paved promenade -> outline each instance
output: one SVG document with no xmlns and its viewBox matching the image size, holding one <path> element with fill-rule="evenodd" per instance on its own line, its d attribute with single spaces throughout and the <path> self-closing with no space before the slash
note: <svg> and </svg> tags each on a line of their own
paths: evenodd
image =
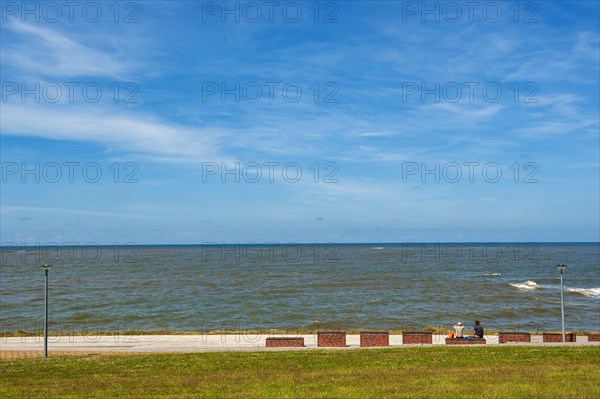
<svg viewBox="0 0 600 399">
<path fill-rule="evenodd" d="M 61 352 L 73 352 L 142 353 L 199 352 L 232 351 L 281 350 L 304 350 L 327 349 L 331 348 L 317 348 L 317 334 L 297 335 L 304 338 L 305 348 L 266 348 L 265 341 L 267 337 L 283 337 L 284 335 L 227 334 L 229 335 L 138 335 L 76 336 L 49 336 L 49 354 Z M 43 351 L 43 337 L 2 337 L 0 341 L 0 352 L 27 351 Z M 587 345 L 600 345 L 599 342 L 588 342 L 586 336 L 577 336 L 577 343 L 542 343 L 542 335 L 531 335 L 531 343 L 515 343 L 501 344 L 502 346 L 511 345 L 564 345 L 568 346 Z M 360 335 L 347 334 L 346 348 L 334 348 L 341 350 L 360 348 Z M 402 335 L 389 335 L 390 347 L 402 347 Z M 446 336 L 442 335 L 433 335 L 433 345 L 444 345 Z M 498 345 L 498 336 L 485 336 L 488 345 Z M 479 347 L 483 345 L 468 345 Z"/>
</svg>

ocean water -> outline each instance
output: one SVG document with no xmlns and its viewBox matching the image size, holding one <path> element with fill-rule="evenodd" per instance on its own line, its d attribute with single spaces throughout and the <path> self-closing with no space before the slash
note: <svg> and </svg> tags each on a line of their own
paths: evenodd
<svg viewBox="0 0 600 399">
<path fill-rule="evenodd" d="M 3 331 L 40 330 L 44 312 L 44 274 L 41 263 L 54 264 L 49 272 L 50 324 L 51 331 L 193 330 L 246 329 L 419 329 L 425 326 L 451 326 L 459 320 L 470 326 L 476 318 L 487 328 L 499 330 L 547 331 L 560 329 L 560 275 L 556 267 L 559 262 L 569 265 L 564 274 L 566 329 L 600 331 L 600 243 L 439 244 L 324 244 L 143 246 L 9 247 L 2 248 L 0 274 L 0 323 Z"/>
</svg>

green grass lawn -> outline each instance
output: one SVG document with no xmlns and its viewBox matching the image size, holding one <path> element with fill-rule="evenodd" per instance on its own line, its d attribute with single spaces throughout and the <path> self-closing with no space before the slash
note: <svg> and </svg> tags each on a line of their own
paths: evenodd
<svg viewBox="0 0 600 399">
<path fill-rule="evenodd" d="M 425 398 L 476 397 L 491 398 L 600 398 L 600 346 L 578 347 L 440 347 L 384 349 L 330 350 L 260 352 L 233 352 L 159 355 L 124 355 L 81 358 L 71 357 L 57 357 L 16 360 L 0 362 L 0 397 L 5 398 L 229 398 Z"/>
</svg>

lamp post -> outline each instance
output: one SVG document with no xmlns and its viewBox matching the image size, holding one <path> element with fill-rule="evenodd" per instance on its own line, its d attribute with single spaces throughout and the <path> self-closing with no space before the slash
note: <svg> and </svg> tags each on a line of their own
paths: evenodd
<svg viewBox="0 0 600 399">
<path fill-rule="evenodd" d="M 48 271 L 52 266 L 48 264 L 44 264 L 43 266 L 45 274 L 45 305 L 44 328 L 44 357 L 47 358 L 48 356 Z"/>
<path fill-rule="evenodd" d="M 565 326 L 564 305 L 564 294 L 563 277 L 563 273 L 567 266 L 563 264 L 561 264 L 557 265 L 557 267 L 560 272 L 561 292 L 561 310 L 562 332 L 562 343 L 566 342 Z"/>
</svg>

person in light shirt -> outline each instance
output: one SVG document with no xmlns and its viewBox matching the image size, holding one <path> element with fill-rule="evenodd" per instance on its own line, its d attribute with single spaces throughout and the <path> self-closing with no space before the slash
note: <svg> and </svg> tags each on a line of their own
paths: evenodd
<svg viewBox="0 0 600 399">
<path fill-rule="evenodd" d="M 463 336 L 464 325 L 460 322 L 458 322 L 454 327 L 454 328 L 456 332 L 456 338 L 462 338 Z"/>
</svg>

